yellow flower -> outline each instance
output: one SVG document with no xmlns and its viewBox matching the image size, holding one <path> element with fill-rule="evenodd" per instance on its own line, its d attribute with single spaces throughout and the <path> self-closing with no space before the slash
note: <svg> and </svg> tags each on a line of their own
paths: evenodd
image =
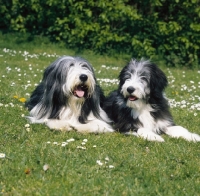
<svg viewBox="0 0 200 196">
<path fill-rule="evenodd" d="M 13 97 L 13 98 L 18 99 L 18 96 L 16 95 L 14 96 Z"/>
<path fill-rule="evenodd" d="M 20 98 L 19 100 L 20 102 L 25 103 L 26 102 L 26 98 Z"/>
</svg>

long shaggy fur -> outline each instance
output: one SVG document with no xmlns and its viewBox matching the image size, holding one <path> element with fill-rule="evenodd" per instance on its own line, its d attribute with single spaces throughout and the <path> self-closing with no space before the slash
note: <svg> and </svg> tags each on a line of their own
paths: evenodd
<svg viewBox="0 0 200 196">
<path fill-rule="evenodd" d="M 104 100 L 104 96 L 102 90 L 97 84 L 97 83 L 92 66 L 85 59 L 78 57 L 62 56 L 45 69 L 41 83 L 35 89 L 26 105 L 30 112 L 30 116 L 28 117 L 32 123 L 46 123 L 49 128 L 56 129 L 69 130 L 74 129 L 80 132 L 112 132 L 113 130 L 109 124 L 110 121 L 106 114 L 101 107 Z"/>
<path fill-rule="evenodd" d="M 104 109 L 107 113 L 109 117 L 114 123 L 114 129 L 127 134 L 132 134 L 143 138 L 152 141 L 158 141 L 162 142 L 165 140 L 159 135 L 162 133 L 168 134 L 172 137 L 181 137 L 189 141 L 200 141 L 200 136 L 196 134 L 191 133 L 186 129 L 180 126 L 175 126 L 172 116 L 169 110 L 168 102 L 164 94 L 164 90 L 167 86 L 168 83 L 165 75 L 155 64 L 143 59 L 139 61 L 132 59 L 129 64 L 124 67 L 120 73 L 119 78 L 119 85 L 118 89 L 112 92 L 107 98 L 104 104 Z"/>
</svg>

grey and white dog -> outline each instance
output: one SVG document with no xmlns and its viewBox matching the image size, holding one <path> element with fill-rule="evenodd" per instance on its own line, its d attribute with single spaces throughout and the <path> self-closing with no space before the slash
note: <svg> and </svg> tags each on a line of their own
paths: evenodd
<svg viewBox="0 0 200 196">
<path fill-rule="evenodd" d="M 114 131 L 109 124 L 110 120 L 107 115 L 101 107 L 104 100 L 104 96 L 100 87 L 98 86 L 92 66 L 85 59 L 78 57 L 62 56 L 45 69 L 41 83 L 35 89 L 26 105 L 30 111 L 29 120 L 33 123 L 45 123 L 50 129 L 67 130 L 67 131 L 74 129 L 80 132 L 93 132 L 97 133 L 106 132 L 112 132 Z"/>
<path fill-rule="evenodd" d="M 175 126 L 172 116 L 169 110 L 168 102 L 164 94 L 164 90 L 168 83 L 165 75 L 155 64 L 143 59 L 139 61 L 132 59 L 129 64 L 124 67 L 119 75 L 119 84 L 118 89 L 114 91 L 109 95 L 104 103 L 104 109 L 107 113 L 109 117 L 114 123 L 114 129 L 128 134 L 132 134 L 145 139 L 152 141 L 157 141 L 162 142 L 165 140 L 159 134 L 164 133 L 172 137 L 181 137 L 189 141 L 200 141 L 200 136 L 194 133 L 191 133 L 186 129 L 180 126 Z"/>
</svg>

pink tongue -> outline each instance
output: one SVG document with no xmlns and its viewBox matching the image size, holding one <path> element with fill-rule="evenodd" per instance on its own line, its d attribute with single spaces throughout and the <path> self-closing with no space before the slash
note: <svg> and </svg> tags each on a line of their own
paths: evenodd
<svg viewBox="0 0 200 196">
<path fill-rule="evenodd" d="M 79 89 L 78 89 L 75 91 L 77 96 L 79 97 L 83 97 L 85 92 Z"/>
<path fill-rule="evenodd" d="M 138 98 L 134 96 L 130 96 L 129 99 L 130 101 L 134 101 L 138 99 Z"/>
</svg>

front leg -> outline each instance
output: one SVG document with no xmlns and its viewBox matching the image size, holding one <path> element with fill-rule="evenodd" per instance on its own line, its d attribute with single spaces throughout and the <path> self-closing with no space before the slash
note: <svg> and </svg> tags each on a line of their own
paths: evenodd
<svg viewBox="0 0 200 196">
<path fill-rule="evenodd" d="M 153 141 L 164 142 L 164 139 L 160 136 L 149 130 L 145 128 L 141 128 L 136 132 L 127 132 L 124 134 L 129 135 L 133 135 L 137 137 L 140 137 L 149 141 Z"/>
<path fill-rule="evenodd" d="M 200 136 L 197 134 L 189 132 L 188 130 L 180 126 L 171 126 L 173 127 L 168 127 L 165 133 L 170 136 L 176 138 L 182 137 L 183 138 L 188 141 L 199 142 L 200 142 Z"/>
<path fill-rule="evenodd" d="M 38 119 L 34 117 L 28 116 L 26 116 L 26 118 L 29 122 L 35 124 L 33 123 L 42 124 L 47 120 L 45 119 Z"/>
<path fill-rule="evenodd" d="M 80 132 L 97 133 L 114 132 L 114 131 L 111 126 L 103 121 L 96 119 L 94 120 L 92 120 L 85 124 L 81 124 L 79 123 L 75 124 L 72 126 L 76 131 Z"/>
<path fill-rule="evenodd" d="M 153 141 L 164 142 L 164 139 L 159 135 L 146 128 L 139 128 L 137 132 L 138 137 L 140 137 L 149 141 Z"/>
<path fill-rule="evenodd" d="M 72 129 L 69 123 L 65 120 L 50 119 L 47 119 L 45 123 L 50 129 L 63 130 L 68 131 L 72 130 Z"/>
</svg>

